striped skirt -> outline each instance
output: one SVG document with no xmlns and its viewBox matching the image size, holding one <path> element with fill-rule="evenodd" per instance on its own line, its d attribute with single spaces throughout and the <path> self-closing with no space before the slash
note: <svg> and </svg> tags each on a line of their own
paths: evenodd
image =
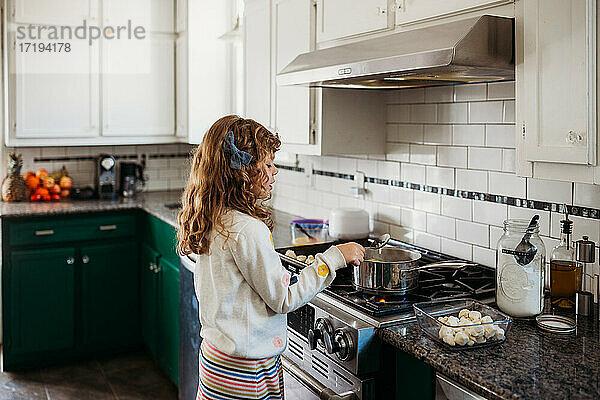
<svg viewBox="0 0 600 400">
<path fill-rule="evenodd" d="M 203 339 L 201 346 L 199 365 L 200 374 L 197 400 L 226 400 L 237 399 L 284 400 L 283 385 L 283 371 L 279 356 L 261 359 L 245 359 L 230 356 L 218 350 Z"/>
</svg>

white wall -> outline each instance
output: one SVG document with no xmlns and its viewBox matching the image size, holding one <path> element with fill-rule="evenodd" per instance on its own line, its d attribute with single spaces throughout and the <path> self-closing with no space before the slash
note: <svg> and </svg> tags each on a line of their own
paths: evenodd
<svg viewBox="0 0 600 400">
<path fill-rule="evenodd" d="M 495 248 L 502 231 L 502 221 L 509 217 L 527 218 L 536 213 L 540 214 L 541 230 L 548 252 L 558 243 L 559 222 L 564 216 L 556 212 L 528 208 L 530 200 L 600 209 L 600 186 L 522 178 L 514 175 L 515 141 L 514 123 L 515 115 L 514 82 L 502 83 L 452 86 L 392 91 L 381 94 L 387 97 L 387 123 L 386 128 L 387 154 L 377 157 L 316 157 L 300 156 L 299 168 L 305 168 L 305 173 L 281 169 L 276 182 L 273 201 L 274 208 L 308 217 L 326 217 L 332 207 L 347 206 L 366 208 L 373 218 L 375 232 L 390 232 L 395 238 L 491 266 L 495 266 Z M 462 198 L 462 193 L 449 195 L 375 183 L 367 183 L 367 194 L 360 198 L 351 197 L 348 190 L 355 182 L 343 178 L 311 174 L 312 169 L 353 175 L 358 169 L 369 177 L 476 193 L 475 199 Z M 573 217 L 576 240 L 585 234 L 598 243 L 600 239 L 599 210 L 594 218 Z M 485 197 L 481 194 L 501 195 L 519 199 L 518 207 L 477 199 Z"/>
</svg>

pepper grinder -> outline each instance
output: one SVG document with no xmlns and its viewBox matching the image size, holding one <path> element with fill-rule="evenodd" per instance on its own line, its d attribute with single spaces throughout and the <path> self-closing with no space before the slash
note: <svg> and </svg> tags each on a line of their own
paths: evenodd
<svg viewBox="0 0 600 400">
<path fill-rule="evenodd" d="M 582 263 L 583 266 L 582 271 L 581 288 L 576 292 L 576 314 L 585 316 L 589 316 L 591 313 L 593 301 L 593 294 L 590 292 L 585 290 L 586 287 L 585 282 L 587 277 L 593 278 L 591 274 L 588 273 L 587 268 L 587 264 L 595 262 L 595 243 L 589 240 L 589 236 L 585 236 L 580 240 L 576 241 L 576 261 Z"/>
</svg>

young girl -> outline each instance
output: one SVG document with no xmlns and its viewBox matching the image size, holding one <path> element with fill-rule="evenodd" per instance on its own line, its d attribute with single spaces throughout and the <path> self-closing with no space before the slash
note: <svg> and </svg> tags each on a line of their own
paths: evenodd
<svg viewBox="0 0 600 400">
<path fill-rule="evenodd" d="M 273 222 L 265 202 L 269 199 L 277 169 L 273 164 L 273 158 L 280 145 L 280 138 L 255 121 L 232 115 L 217 120 L 206 134 L 194 155 L 188 184 L 182 198 L 183 209 L 179 214 L 178 249 L 181 254 L 197 253 L 198 257 L 194 276 L 195 290 L 199 303 L 202 341 L 200 358 L 198 399 L 283 399 L 283 376 L 279 355 L 284 351 L 286 344 L 287 313 L 301 307 L 332 282 L 336 275 L 336 270 L 350 263 L 360 263 L 364 256 L 364 248 L 356 243 L 348 243 L 331 247 L 322 254 L 317 254 L 314 263 L 303 270 L 292 283 L 290 273 L 284 268 L 274 247 L 271 232 Z"/>
</svg>

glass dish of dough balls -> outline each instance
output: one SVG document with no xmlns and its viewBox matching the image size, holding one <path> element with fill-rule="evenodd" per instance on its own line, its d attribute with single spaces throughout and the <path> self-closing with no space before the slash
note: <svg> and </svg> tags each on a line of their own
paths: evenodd
<svg viewBox="0 0 600 400">
<path fill-rule="evenodd" d="M 417 321 L 423 332 L 446 348 L 452 350 L 470 349 L 500 344 L 504 342 L 509 328 L 512 322 L 512 318 L 504 313 L 473 299 L 457 299 L 417 303 L 413 305 Z"/>
</svg>

